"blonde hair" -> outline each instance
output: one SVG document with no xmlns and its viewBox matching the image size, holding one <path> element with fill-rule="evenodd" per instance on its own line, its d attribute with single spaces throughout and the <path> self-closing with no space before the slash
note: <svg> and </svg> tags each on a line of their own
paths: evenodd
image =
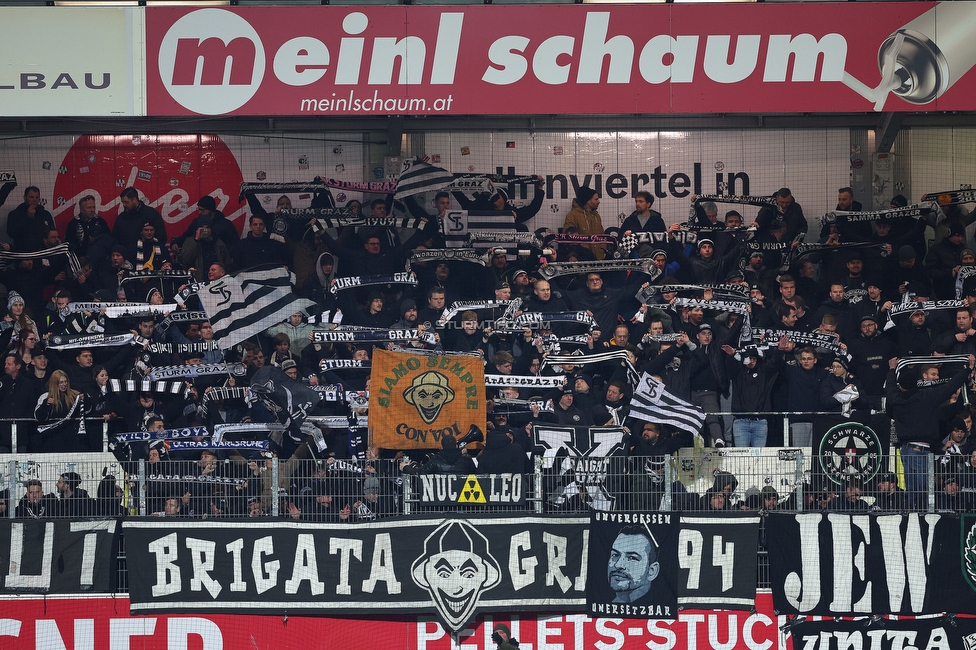
<svg viewBox="0 0 976 650">
<path fill-rule="evenodd" d="M 48 382 L 48 396 L 54 399 L 53 409 L 56 413 L 65 412 L 72 406 L 81 392 L 71 389 L 70 380 L 65 372 L 61 370 L 56 370 L 52 374 Z M 68 389 L 62 394 L 59 387 L 59 384 L 62 377 L 68 382 Z"/>
</svg>

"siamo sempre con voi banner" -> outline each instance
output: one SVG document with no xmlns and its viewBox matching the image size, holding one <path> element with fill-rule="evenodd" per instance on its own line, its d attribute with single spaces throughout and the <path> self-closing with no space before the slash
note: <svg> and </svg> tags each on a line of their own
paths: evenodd
<svg viewBox="0 0 976 650">
<path fill-rule="evenodd" d="M 376 350 L 372 360 L 369 408 L 372 445 L 390 449 L 422 449 L 439 448 L 444 435 L 453 435 L 458 438 L 466 434 L 471 424 L 483 427 L 486 419 L 484 368 L 481 359 L 471 356 L 433 356 Z"/>
</svg>

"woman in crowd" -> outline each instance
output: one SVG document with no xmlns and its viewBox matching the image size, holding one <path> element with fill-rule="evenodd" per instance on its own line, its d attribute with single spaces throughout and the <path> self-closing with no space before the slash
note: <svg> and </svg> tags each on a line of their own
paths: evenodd
<svg viewBox="0 0 976 650">
<path fill-rule="evenodd" d="M 47 386 L 47 391 L 39 398 L 35 410 L 35 417 L 39 423 L 37 435 L 29 442 L 34 451 L 86 451 L 88 447 L 83 424 L 84 408 L 84 399 L 81 393 L 71 388 L 69 379 L 65 371 L 57 370 L 52 373 Z"/>
</svg>

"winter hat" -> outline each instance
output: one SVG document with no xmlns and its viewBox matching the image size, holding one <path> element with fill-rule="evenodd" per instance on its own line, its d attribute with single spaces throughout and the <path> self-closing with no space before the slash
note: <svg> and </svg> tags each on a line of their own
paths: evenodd
<svg viewBox="0 0 976 650">
<path fill-rule="evenodd" d="M 289 358 L 284 360 L 281 364 L 282 372 L 291 368 L 297 368 L 297 364 L 294 360 Z"/>
<path fill-rule="evenodd" d="M 197 207 L 211 211 L 216 211 L 217 209 L 216 203 L 214 198 L 210 195 L 206 195 L 199 199 L 197 203 Z"/>
<path fill-rule="evenodd" d="M 24 299 L 18 292 L 14 291 L 10 291 L 8 294 L 7 309 L 11 309 L 14 304 L 18 304 L 24 305 L 25 303 Z"/>
<path fill-rule="evenodd" d="M 649 258 L 653 259 L 660 255 L 663 255 L 666 262 L 669 258 L 666 251 L 662 249 L 655 249 L 651 251 Z"/>
<path fill-rule="evenodd" d="M 715 247 L 714 242 L 713 240 L 706 238 L 698 241 L 697 246 L 698 250 L 700 250 L 702 246 L 706 243 L 710 245 L 714 248 Z"/>
<path fill-rule="evenodd" d="M 911 246 L 906 244 L 899 248 L 898 253 L 899 261 L 907 261 L 915 259 L 917 257 L 915 249 Z"/>
<path fill-rule="evenodd" d="M 576 195 L 577 201 L 581 206 L 584 205 L 597 194 L 596 190 L 585 186 L 578 189 Z"/>
<path fill-rule="evenodd" d="M 965 226 L 958 222 L 950 222 L 948 228 L 948 236 L 954 236 L 958 235 L 965 236 Z"/>
<path fill-rule="evenodd" d="M 383 294 L 379 291 L 372 291 L 368 293 L 366 304 L 368 305 L 377 299 L 383 300 Z"/>
<path fill-rule="evenodd" d="M 906 207 L 908 204 L 907 198 L 900 194 L 893 197 L 890 202 L 890 205 L 894 207 Z"/>
<path fill-rule="evenodd" d="M 960 262 L 962 261 L 962 257 L 963 257 L 968 254 L 973 256 L 976 257 L 976 251 L 973 250 L 975 249 L 969 248 L 964 248 L 960 255 Z"/>
<path fill-rule="evenodd" d="M 416 310 L 417 308 L 416 302 L 412 299 L 406 299 L 401 302 L 400 308 L 400 312 L 401 318 L 405 316 L 408 311 L 412 309 Z"/>
<path fill-rule="evenodd" d="M 75 472 L 65 472 L 59 477 L 74 491 L 80 484 L 82 480 L 79 474 Z"/>
<path fill-rule="evenodd" d="M 374 477 L 366 478 L 363 484 L 363 493 L 366 494 L 372 493 L 377 494 L 381 491 L 379 478 Z"/>
<path fill-rule="evenodd" d="M 493 628 L 493 632 L 497 632 L 500 631 L 507 635 L 507 636 L 511 637 L 510 628 L 506 624 L 500 623 L 496 623 Z"/>
<path fill-rule="evenodd" d="M 150 303 L 154 294 L 158 294 L 160 293 L 159 289 L 154 287 L 154 288 L 149 289 L 149 290 L 146 297 L 146 303 Z"/>
</svg>

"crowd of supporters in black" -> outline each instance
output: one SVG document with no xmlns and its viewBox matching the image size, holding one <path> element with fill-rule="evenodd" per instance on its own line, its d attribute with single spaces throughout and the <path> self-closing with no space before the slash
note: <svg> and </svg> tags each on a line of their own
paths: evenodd
<svg viewBox="0 0 976 650">
<path fill-rule="evenodd" d="M 648 191 L 635 193 L 635 208 L 615 234 L 660 233 L 630 250 L 626 256 L 653 260 L 652 268 L 548 276 L 542 272 L 551 263 L 613 260 L 613 246 L 584 239 L 606 231 L 597 191 L 581 187 L 561 231 L 585 238 L 528 250 L 480 249 L 486 262 L 408 261 L 412 251 L 445 248 L 440 219 L 455 206 L 512 214 L 512 227 L 521 230 L 540 208 L 544 194 L 541 179 L 523 205 L 500 187 L 478 195 L 436 193 L 431 214 L 417 200 L 348 202 L 349 213 L 381 218 L 402 213 L 423 219 L 419 228 L 325 227 L 296 219 L 279 220 L 251 195 L 244 237 L 208 195 L 197 202 L 199 213 L 179 236 L 170 237 L 161 216 L 130 187 L 121 194 L 122 210 L 112 225 L 95 211 L 94 197 L 80 199 L 78 214 L 60 231 L 33 186 L 7 217 L 8 252 L 33 254 L 6 258 L 0 281 L 6 313 L 0 323 L 0 348 L 5 351 L 0 400 L 0 451 L 11 451 L 11 420 L 17 420 L 20 452 L 100 452 L 107 423 L 110 447 L 122 462 L 145 461 L 147 474 L 215 477 L 213 481 L 160 482 L 147 491 L 147 511 L 163 516 L 262 515 L 278 497 L 282 516 L 348 522 L 393 513 L 404 473 L 527 472 L 533 467 L 532 424 L 626 427 L 616 455 L 647 495 L 660 488 L 660 465 L 629 460 L 668 455 L 695 442 L 692 433 L 630 417 L 635 370 L 659 377 L 672 394 L 710 414 L 700 434 L 706 446 L 780 446 L 787 442 L 816 452 L 815 414 L 828 412 L 885 427 L 890 421 L 884 406 L 885 390 L 924 391 L 942 387 L 957 374 L 970 383 L 969 367 L 951 371 L 937 363 L 910 367 L 896 383 L 893 370 L 899 358 L 976 354 L 976 278 L 963 271 L 976 263 L 965 229 L 976 217 L 959 204 L 922 212 L 918 218 L 820 221 L 822 212 L 862 210 L 849 187 L 839 190 L 837 206 L 818 206 L 812 217 L 784 187 L 764 206 L 734 205 L 722 214 L 716 202 L 695 200 L 676 209 L 667 226 Z M 214 387 L 244 385 L 264 366 L 275 366 L 295 381 L 368 395 L 369 371 L 359 368 L 322 369 L 322 360 L 370 360 L 373 344 L 311 343 L 312 319 L 325 312 L 344 326 L 416 330 L 432 334 L 401 344 L 418 349 L 481 354 L 488 374 L 566 378 L 560 388 L 489 387 L 490 405 L 506 399 L 510 404 L 490 411 L 482 443 L 459 447 L 452 437 L 425 461 L 365 445 L 365 429 L 326 427 L 286 455 L 307 469 L 284 471 L 272 485 L 267 453 L 214 450 L 172 453 L 165 442 L 114 444 L 114 434 L 252 421 L 251 409 L 243 400 L 204 400 Z M 182 354 L 152 351 L 151 343 L 203 343 L 215 338 L 209 321 L 165 322 L 165 314 L 110 318 L 102 311 L 69 313 L 70 302 L 170 304 L 182 285 L 158 279 L 124 280 L 136 270 L 187 270 L 196 281 L 212 281 L 239 271 L 285 265 L 295 275 L 294 293 L 316 304 L 231 349 Z M 910 444 L 937 456 L 939 503 L 950 509 L 969 509 L 976 478 L 972 412 L 964 388 L 953 391 L 919 427 L 895 427 L 899 445 Z M 112 380 L 141 380 L 155 367 L 219 362 L 244 364 L 244 375 L 204 376 L 187 381 L 179 392 L 112 390 Z M 465 309 L 444 322 L 444 310 L 457 301 L 520 301 L 519 313 L 587 312 L 592 327 L 546 321 L 516 330 L 495 326 L 507 303 Z M 743 495 L 733 504 L 729 484 L 717 484 L 704 495 L 678 495 L 679 506 L 711 509 L 787 507 L 790 497 L 775 492 Z M 864 489 L 879 503 L 893 484 L 885 472 L 868 486 L 852 483 L 831 493 L 824 485 L 808 491 L 809 506 L 855 509 Z M 16 508 L 26 516 L 63 509 L 78 489 L 78 476 L 61 476 L 57 501 L 34 486 Z M 330 290 L 338 278 L 394 273 L 406 269 L 416 272 L 417 283 Z M 126 345 L 55 348 L 52 337 L 131 332 L 139 337 Z M 600 363 L 546 364 L 550 354 L 588 356 L 618 349 L 627 353 Z M 365 408 L 322 399 L 311 415 L 367 415 Z M 117 508 L 122 489 L 113 482 L 96 488 L 104 508 Z M 833 344 L 822 348 L 791 341 L 791 331 L 827 335 Z M 727 285 L 740 285 L 749 317 L 728 308 Z M 792 255 L 800 234 L 825 245 L 807 255 Z M 78 258 L 80 269 L 71 269 L 62 253 L 42 254 L 65 242 Z M 755 331 L 775 331 L 777 340 L 742 339 L 745 324 Z M 794 412 L 789 440 L 784 440 L 778 412 Z M 896 306 L 912 301 L 929 305 L 909 312 Z M 291 209 L 289 196 L 279 197 L 275 211 Z M 729 428 L 721 410 L 739 412 Z M 632 506 L 658 508 L 635 498 Z M 909 203 L 896 195 L 891 208 Z M 683 297 L 705 306 L 681 305 Z"/>
</svg>

